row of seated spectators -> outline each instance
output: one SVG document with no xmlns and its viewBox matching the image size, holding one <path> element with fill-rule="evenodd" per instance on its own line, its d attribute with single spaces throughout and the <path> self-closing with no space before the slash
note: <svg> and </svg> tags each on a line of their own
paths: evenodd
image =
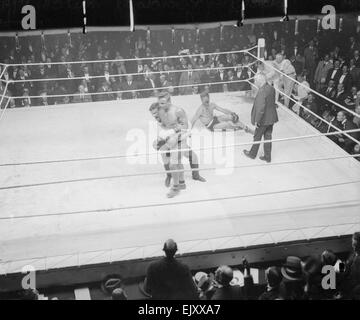
<svg viewBox="0 0 360 320">
<path fill-rule="evenodd" d="M 240 265 L 234 266 L 221 265 L 213 272 L 197 272 L 193 274 L 187 265 L 183 263 L 176 257 L 177 245 L 175 241 L 171 239 L 166 241 L 163 248 L 165 257 L 150 264 L 144 281 L 140 286 L 144 295 L 151 299 L 162 300 L 285 300 L 360 300 L 360 232 L 355 232 L 352 237 L 352 245 L 353 251 L 345 261 L 340 260 L 332 250 L 326 250 L 320 255 L 312 255 L 302 259 L 295 256 L 288 256 L 282 265 L 269 265 L 265 272 L 266 284 L 255 284 L 251 272 L 250 265 L 245 258 Z M 127 300 L 128 296 L 123 282 L 120 276 L 114 275 L 108 275 L 101 284 L 102 291 L 114 300 Z M 23 296 L 24 299 L 39 299 L 39 293 L 28 289 Z M 243 275 L 243 282 L 235 275 L 237 270 Z"/>
</svg>

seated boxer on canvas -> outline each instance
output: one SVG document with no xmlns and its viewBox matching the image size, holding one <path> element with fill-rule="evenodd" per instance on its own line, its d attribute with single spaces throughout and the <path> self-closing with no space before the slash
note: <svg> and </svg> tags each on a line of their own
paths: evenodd
<svg viewBox="0 0 360 320">
<path fill-rule="evenodd" d="M 164 92 L 159 95 L 157 104 L 153 104 L 150 108 L 151 113 L 157 120 L 161 126 L 158 135 L 158 139 L 154 142 L 154 147 L 158 150 L 164 151 L 168 150 L 187 149 L 186 151 L 163 153 L 163 157 L 164 165 L 166 170 L 183 170 L 184 168 L 181 162 L 182 155 L 188 157 L 192 168 L 198 168 L 198 160 L 196 154 L 191 150 L 186 141 L 191 132 L 188 129 L 188 121 L 184 110 L 171 104 L 171 99 L 168 93 Z M 172 172 L 171 177 L 173 180 L 173 186 L 167 196 L 172 197 L 176 196 L 181 190 L 186 188 L 183 171 L 181 172 Z M 198 170 L 194 170 L 193 173 L 193 179 L 204 182 L 207 180 L 200 176 Z M 165 182 L 168 186 L 170 183 L 170 179 L 168 175 Z"/>
<path fill-rule="evenodd" d="M 244 131 L 249 133 L 254 134 L 254 130 L 251 129 L 246 125 L 241 122 L 237 114 L 229 110 L 222 108 L 218 106 L 214 103 L 210 101 L 209 93 L 205 91 L 200 94 L 202 104 L 197 110 L 191 122 L 192 128 L 199 119 L 208 130 L 212 131 L 217 130 L 239 130 L 244 129 Z M 219 111 L 224 114 L 219 116 L 214 116 L 214 112 L 215 110 Z"/>
</svg>

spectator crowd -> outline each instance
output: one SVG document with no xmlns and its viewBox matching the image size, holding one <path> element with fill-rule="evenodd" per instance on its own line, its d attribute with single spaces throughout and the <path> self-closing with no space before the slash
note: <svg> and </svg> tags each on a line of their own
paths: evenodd
<svg viewBox="0 0 360 320">
<path fill-rule="evenodd" d="M 360 232 L 355 232 L 352 237 L 352 245 L 353 251 L 345 262 L 341 261 L 332 250 L 326 250 L 320 255 L 309 256 L 302 259 L 295 256 L 288 256 L 281 266 L 269 265 L 265 272 L 266 285 L 255 284 L 251 274 L 249 263 L 244 259 L 241 265 L 232 267 L 224 265 L 218 267 L 214 273 L 197 272 L 194 276 L 186 265 L 176 259 L 175 255 L 177 248 L 175 241 L 170 239 L 164 243 L 165 258 L 152 263 L 148 268 L 144 286 L 144 290 L 154 299 L 189 299 L 212 300 L 244 300 L 248 299 L 271 300 L 304 300 L 337 299 L 360 299 Z M 323 266 L 330 267 L 336 273 L 333 285 L 323 280 L 327 272 L 323 272 Z M 244 278 L 242 284 L 235 275 L 235 268 L 240 271 Z M 326 282 L 329 287 L 323 284 Z"/>
<path fill-rule="evenodd" d="M 162 300 L 360 300 L 360 232 L 355 232 L 352 237 L 352 250 L 346 259 L 342 260 L 331 250 L 325 250 L 319 255 L 312 255 L 304 257 L 289 256 L 281 263 L 265 266 L 265 284 L 254 281 L 249 262 L 244 258 L 240 265 L 229 266 L 222 265 L 215 269 L 207 272 L 190 270 L 176 255 L 178 249 L 175 241 L 170 239 L 165 242 L 163 249 L 165 257 L 150 263 L 147 269 L 145 280 L 139 286 L 143 295 L 149 299 Z M 124 281 L 120 275 L 112 274 L 105 277 L 100 286 L 107 299 L 118 300 L 129 300 Z M 36 300 L 41 296 L 38 291 L 29 289 L 22 293 L 21 299 Z"/>
</svg>

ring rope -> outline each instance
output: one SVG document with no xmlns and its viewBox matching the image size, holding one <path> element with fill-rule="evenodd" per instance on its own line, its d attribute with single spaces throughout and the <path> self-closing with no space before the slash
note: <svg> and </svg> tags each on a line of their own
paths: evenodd
<svg viewBox="0 0 360 320">
<path fill-rule="evenodd" d="M 0 75 L 0 81 L 4 82 L 8 82 L 7 81 L 2 79 L 3 76 L 7 68 L 7 66 L 5 66 L 2 71 Z"/>
<path fill-rule="evenodd" d="M 333 128 L 339 132 L 345 133 L 344 134 L 344 135 L 357 144 L 360 144 L 360 142 L 348 134 L 347 131 L 344 131 L 338 128 L 334 125 L 321 117 L 308 108 L 304 106 L 301 103 L 301 108 L 305 109 L 306 110 L 320 120 Z M 276 91 L 285 96 L 291 100 L 296 103 L 299 103 L 291 97 L 284 93 L 280 90 L 276 88 L 274 88 L 275 90 Z M 290 109 L 285 107 L 285 106 L 278 102 L 278 105 L 282 106 L 285 110 L 289 110 Z M 257 86 L 249 81 L 247 82 L 251 85 L 254 85 L 258 90 Z M 299 117 L 297 116 L 295 117 L 297 118 Z M 359 114 L 358 117 L 360 116 Z M 295 116 L 295 112 L 294 115 Z"/>
<path fill-rule="evenodd" d="M 124 154 L 109 156 L 82 158 L 64 159 L 52 160 L 36 161 L 30 162 L 8 163 L 0 163 L 0 167 L 11 166 L 29 165 L 46 164 L 52 163 L 75 162 L 111 159 L 116 159 L 134 157 L 148 156 L 153 155 L 171 153 L 176 152 L 197 151 L 201 151 L 215 149 L 219 149 L 233 147 L 238 147 L 256 144 L 261 144 L 265 141 L 250 141 L 248 142 L 237 143 L 226 145 L 220 145 L 208 147 L 191 148 L 187 148 L 170 150 L 158 151 L 143 153 L 132 154 L 130 155 Z M 298 140 L 316 138 L 323 136 L 328 136 L 340 134 L 337 132 L 330 132 L 328 133 L 323 133 L 308 135 L 294 137 L 266 140 L 266 143 L 279 142 Z M 341 131 L 342 133 L 349 132 L 360 132 L 360 128 L 351 130 Z"/>
<path fill-rule="evenodd" d="M 208 85 L 226 84 L 231 83 L 236 83 L 245 82 L 250 79 L 251 81 L 253 78 L 252 76 L 252 78 L 240 80 L 227 81 L 219 82 L 204 83 L 200 83 L 185 85 L 168 86 L 164 87 L 148 88 L 137 89 L 127 90 L 120 90 L 101 92 L 88 93 L 84 93 L 84 95 L 100 95 L 113 94 L 121 92 L 140 92 L 145 91 L 162 90 L 174 88 L 192 87 Z M 65 97 L 78 96 L 79 94 L 80 93 L 76 93 L 72 94 L 63 94 L 49 95 L 45 96 L 48 98 L 55 97 Z M 4 96 L 7 98 L 19 99 L 34 98 L 40 98 L 43 96 L 38 95 L 36 96 L 18 96 L 14 97 L 10 96 Z M 129 99 L 124 99 L 127 100 L 131 100 Z"/>
<path fill-rule="evenodd" d="M 295 79 L 290 78 L 290 77 L 281 71 L 277 69 L 272 65 L 265 61 L 261 60 L 258 60 L 270 67 L 278 73 L 289 78 L 294 82 L 312 92 L 316 94 L 326 100 L 346 111 L 354 116 L 359 117 L 360 117 L 360 115 L 347 108 L 332 100 L 318 92 L 309 87 L 305 86 L 299 82 Z M 257 59 L 259 58 L 256 56 L 250 53 L 248 54 Z"/>
<path fill-rule="evenodd" d="M 171 89 L 176 88 L 191 87 L 209 85 L 226 84 L 231 83 L 235 83 L 246 82 L 253 79 L 253 76 L 252 78 L 241 80 L 218 82 L 204 83 L 184 85 L 171 86 L 151 88 L 131 90 L 122 90 L 112 91 L 88 93 L 84 93 L 84 95 L 100 95 L 115 94 L 121 92 L 133 92 L 152 91 L 160 89 L 161 90 Z M 30 99 L 39 98 L 43 97 L 39 95 L 35 96 L 18 96 L 14 97 L 5 95 L 7 87 L 9 83 L 7 81 L 5 88 L 3 96 L 1 97 L 0 106 L 4 97 L 8 99 L 23 99 L 32 98 Z M 75 92 L 74 94 L 63 94 L 51 95 L 47 95 L 47 98 L 58 97 L 66 97 L 77 96 L 80 94 Z M 6 110 L 5 107 L 0 115 L 0 122 Z M 129 100 L 128 98 L 124 100 Z M 111 101 L 116 101 L 115 99 Z M 33 107 L 28 107 L 31 108 Z"/>
<path fill-rule="evenodd" d="M 0 191 L 14 189 L 34 187 L 38 187 L 47 185 L 51 185 L 71 183 L 84 182 L 102 180 L 108 180 L 125 178 L 132 177 L 139 177 L 157 175 L 161 175 L 165 173 L 178 173 L 182 172 L 186 173 L 198 171 L 226 170 L 231 169 L 239 169 L 257 167 L 272 166 L 276 166 L 292 164 L 301 164 L 305 163 L 331 160 L 335 160 L 360 157 L 360 154 L 354 154 L 352 155 L 348 155 L 333 157 L 329 157 L 306 159 L 285 161 L 266 163 L 255 164 L 250 164 L 220 168 L 216 167 L 194 168 L 179 170 L 165 170 L 158 171 L 126 174 L 98 177 L 83 178 L 67 180 L 45 182 L 30 184 L 17 185 L 2 187 L 0 187 Z"/>
<path fill-rule="evenodd" d="M 5 264 L 22 261 L 27 261 L 32 260 L 37 261 L 43 259 L 53 258 L 67 256 L 72 256 L 80 254 L 85 254 L 102 252 L 104 253 L 121 249 L 121 250 L 128 249 L 137 248 L 135 249 L 143 248 L 143 246 L 134 246 L 130 247 L 125 247 L 104 249 L 90 250 L 79 252 L 78 251 L 74 252 L 70 252 L 65 254 L 57 255 L 37 256 L 29 258 L 25 258 L 8 260 L 1 260 L 0 264 Z M 339 204 L 342 206 L 352 206 L 360 204 L 360 202 L 348 201 L 341 202 L 337 202 L 333 204 L 339 208 Z M 251 212 L 246 212 L 245 214 L 237 215 L 233 215 L 238 218 L 253 216 L 253 211 Z M 297 229 L 291 228 L 283 229 L 278 230 L 279 232 L 288 231 L 301 230 L 301 228 Z M 328 204 L 324 205 L 316 205 L 315 208 L 319 209 L 329 208 Z M 356 224 L 359 222 L 343 223 L 337 224 L 337 226 L 352 225 Z M 248 233 L 242 233 L 241 236 L 252 235 L 257 233 L 255 232 Z M 203 241 L 208 240 L 207 238 L 198 238 L 193 241 Z M 307 207 L 296 207 L 291 209 L 299 210 L 303 210 Z M 317 228 L 328 227 L 332 225 L 318 225 Z M 256 215 L 257 217 L 262 216 L 267 216 L 268 214 L 261 213 Z M 283 214 L 287 215 L 290 213 L 288 212 L 275 213 L 278 214 Z M 59 263 L 57 261 L 56 264 L 51 266 L 53 267 Z M 59 262 L 68 259 L 65 258 Z M 258 210 L 254 213 L 259 212 Z"/>
<path fill-rule="evenodd" d="M 130 61 L 149 60 L 155 60 L 172 59 L 186 57 L 192 57 L 203 56 L 222 55 L 236 53 L 249 53 L 249 51 L 253 50 L 258 48 L 257 44 L 256 46 L 247 49 L 239 50 L 228 51 L 208 53 L 192 54 L 187 54 L 167 56 L 150 57 L 136 58 L 131 58 L 100 60 L 81 60 L 68 62 L 68 61 L 63 62 L 59 61 L 58 62 L 42 63 L 25 63 L 7 64 L 7 66 L 36 66 L 45 65 L 52 64 L 50 65 L 69 64 L 92 64 L 99 63 L 122 62 Z"/>
<path fill-rule="evenodd" d="M 141 72 L 129 73 L 113 74 L 109 74 L 109 77 L 121 77 L 143 75 L 155 74 L 176 73 L 180 73 L 192 71 L 193 72 L 211 70 L 230 70 L 238 67 L 232 66 L 230 67 L 211 67 L 192 69 L 185 69 L 181 70 L 181 69 L 165 71 L 153 71 Z M 105 75 L 99 75 L 97 76 L 91 76 L 87 77 L 83 76 L 76 77 L 76 76 L 69 78 L 68 77 L 64 78 L 46 78 L 42 79 L 38 78 L 36 79 L 14 80 L 8 80 L 8 82 L 13 83 L 37 82 L 57 81 L 78 80 L 82 79 L 83 80 L 92 79 L 105 78 Z M 259 62 L 258 61 L 254 61 L 244 66 L 242 68 L 251 66 Z"/>
<path fill-rule="evenodd" d="M 341 186 L 360 183 L 360 180 L 355 180 L 353 181 L 341 182 L 307 187 L 288 189 L 266 192 L 234 195 L 232 196 L 216 197 L 183 201 L 179 201 L 166 203 L 160 203 L 148 204 L 134 205 L 110 208 L 88 210 L 51 213 L 14 216 L 0 217 L 0 220 L 27 219 L 39 218 L 60 216 L 82 214 L 103 213 L 107 213 L 117 211 L 139 209 L 146 208 L 171 206 L 178 205 L 199 203 L 219 201 L 233 200 L 243 198 L 249 198 L 254 197 L 288 193 L 312 190 Z"/>
<path fill-rule="evenodd" d="M 25 258 L 9 260 L 1 260 L 0 264 L 5 264 L 22 261 L 30 261 L 28 260 L 36 261 L 44 259 L 67 256 L 72 256 L 82 254 L 96 253 L 101 252 L 105 253 L 117 250 L 131 249 L 136 248 L 136 249 L 143 248 L 143 246 L 121 247 L 105 249 L 90 250 L 79 252 L 69 252 L 65 254 L 57 255 L 37 256 L 29 258 Z M 339 207 L 339 205 L 348 207 L 350 206 L 359 205 L 360 202 L 348 201 L 334 203 L 335 207 Z M 239 218 L 253 216 L 254 211 L 250 212 L 249 211 L 244 214 L 238 215 L 234 215 L 234 217 Z M 320 209 L 329 208 L 328 204 L 324 205 L 317 205 L 313 208 Z M 285 229 L 281 228 L 283 229 L 278 230 L 279 232 L 288 231 L 301 230 L 301 228 L 296 229 L 292 228 L 291 229 L 287 228 Z M 342 223 L 336 226 L 353 225 L 359 223 L 360 222 Z M 256 234 L 256 232 L 247 232 L 237 236 L 243 236 Z M 307 207 L 295 207 L 291 210 L 303 210 Z M 198 238 L 193 241 L 204 241 L 210 239 L 204 238 Z M 316 225 L 317 228 L 328 227 L 332 225 Z M 289 215 L 288 211 L 284 212 L 276 213 L 277 215 L 282 214 Z M 261 213 L 256 215 L 257 217 L 262 216 L 267 216 L 268 214 Z M 52 268 L 60 262 L 56 262 L 56 264 L 51 264 Z M 255 213 L 261 212 L 263 211 L 255 211 Z M 67 258 L 59 261 L 61 262 L 67 259 Z"/>
</svg>

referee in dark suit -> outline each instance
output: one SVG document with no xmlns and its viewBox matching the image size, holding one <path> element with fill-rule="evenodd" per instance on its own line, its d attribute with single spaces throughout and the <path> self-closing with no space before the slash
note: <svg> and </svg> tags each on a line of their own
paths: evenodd
<svg viewBox="0 0 360 320">
<path fill-rule="evenodd" d="M 262 141 L 261 140 L 263 136 L 265 140 L 271 140 L 272 138 L 273 125 L 278 121 L 278 117 L 276 109 L 277 107 L 275 101 L 275 90 L 272 86 L 267 83 L 265 75 L 261 74 L 257 74 L 255 77 L 255 84 L 259 89 L 255 99 L 251 114 L 251 121 L 253 125 L 256 125 L 256 128 L 254 136 L 254 142 Z M 269 143 L 264 143 L 264 155 L 259 158 L 267 162 L 271 162 L 271 150 L 272 146 L 271 142 Z M 251 159 L 255 159 L 257 155 L 260 144 L 253 144 L 253 145 L 250 151 L 244 149 L 244 154 Z"/>
</svg>

